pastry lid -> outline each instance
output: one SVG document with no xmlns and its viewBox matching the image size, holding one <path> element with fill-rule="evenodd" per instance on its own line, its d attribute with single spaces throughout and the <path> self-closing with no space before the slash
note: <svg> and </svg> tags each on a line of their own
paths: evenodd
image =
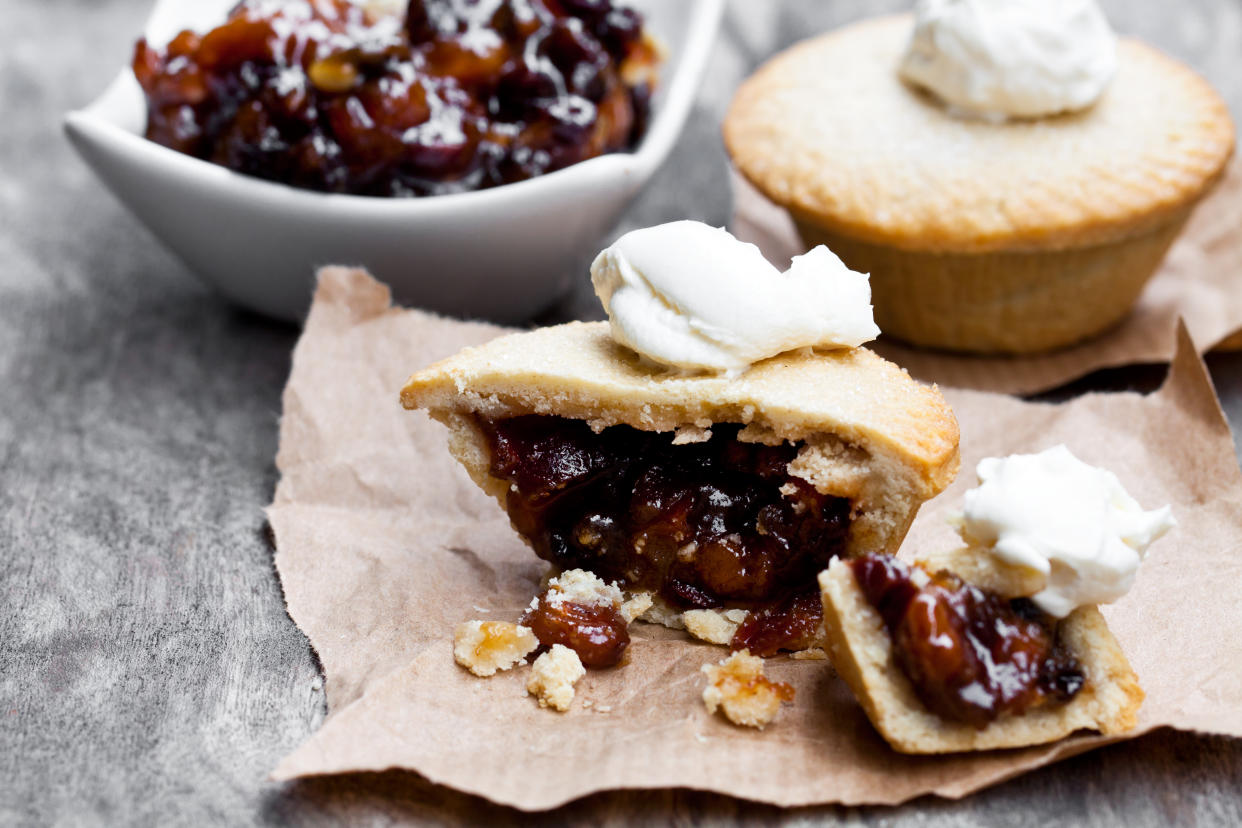
<svg viewBox="0 0 1242 828">
<path fill-rule="evenodd" d="M 753 433 L 794 441 L 828 434 L 879 455 L 895 458 L 917 475 L 926 498 L 945 488 L 958 468 L 958 425 L 951 410 L 935 386 L 920 385 L 902 369 L 863 348 L 816 352 L 791 352 L 760 362 L 737 378 L 677 375 L 644 361 L 612 340 L 606 322 L 577 322 L 502 337 L 460 353 L 412 375 L 400 395 L 405 408 L 428 408 L 433 412 L 476 413 L 491 417 L 536 413 L 585 420 L 597 429 L 620 423 L 651 432 L 709 428 L 714 422 L 751 425 Z"/>
<path fill-rule="evenodd" d="M 896 70 L 914 25 L 909 14 L 869 19 L 798 44 L 764 64 L 738 91 L 723 126 L 726 145 L 739 171 L 771 200 L 791 211 L 798 220 L 865 241 L 904 249 L 937 252 L 973 252 L 1058 249 L 1117 241 L 1183 217 L 1221 176 L 1235 144 L 1234 128 L 1224 102 L 1205 80 L 1183 64 L 1132 38 L 1119 39 L 1119 70 L 1098 103 L 1081 112 L 998 123 L 956 117 L 932 96 L 902 82 Z"/>
</svg>

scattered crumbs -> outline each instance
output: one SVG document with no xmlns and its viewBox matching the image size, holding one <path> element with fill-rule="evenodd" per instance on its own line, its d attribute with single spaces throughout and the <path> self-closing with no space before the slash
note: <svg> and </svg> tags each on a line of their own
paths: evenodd
<svg viewBox="0 0 1242 828">
<path fill-rule="evenodd" d="M 622 604 L 620 608 L 620 614 L 628 624 L 648 611 L 654 605 L 653 593 L 644 591 L 632 593 Z"/>
<path fill-rule="evenodd" d="M 700 609 L 684 611 L 682 618 L 686 629 L 693 637 L 709 643 L 726 646 L 730 644 L 739 627 L 745 620 L 749 613 L 741 609 Z"/>
<path fill-rule="evenodd" d="M 708 743 L 708 738 L 704 734 L 700 733 L 696 733 L 695 736 L 696 740 L 704 744 Z"/>
<path fill-rule="evenodd" d="M 620 609 L 622 602 L 622 593 L 617 583 L 607 583 L 591 572 L 581 569 L 572 569 L 561 573 L 548 582 L 545 600 L 551 605 L 555 606 L 565 602 L 570 602 L 586 606 L 612 606 Z M 532 600 L 531 609 L 535 608 L 538 598 Z"/>
<path fill-rule="evenodd" d="M 473 609 L 476 611 L 482 613 L 488 613 L 492 610 L 474 604 Z"/>
<path fill-rule="evenodd" d="M 454 634 L 454 657 L 457 663 L 477 676 L 484 677 L 492 676 L 499 670 L 507 670 L 520 663 L 524 663 L 525 657 L 538 648 L 538 642 L 531 628 L 508 622 L 471 620 L 458 625 Z"/>
<path fill-rule="evenodd" d="M 554 644 L 551 649 L 541 655 L 535 660 L 527 684 L 528 693 L 537 696 L 540 707 L 550 707 L 561 712 L 567 711 L 572 703 L 575 693 L 574 684 L 585 675 L 585 669 L 575 651 L 561 644 Z"/>
<path fill-rule="evenodd" d="M 794 701 L 794 688 L 788 684 L 770 681 L 763 676 L 764 666 L 763 659 L 750 654 L 748 650 L 741 650 L 715 665 L 709 663 L 701 668 L 708 678 L 708 684 L 701 696 L 709 714 L 714 714 L 719 710 L 734 724 L 762 729 L 776 717 L 782 703 Z"/>
<path fill-rule="evenodd" d="M 824 649 L 820 647 L 814 647 L 802 650 L 791 653 L 791 658 L 797 660 L 827 660 L 828 656 Z"/>
<path fill-rule="evenodd" d="M 613 708 L 611 705 L 604 704 L 600 704 L 595 707 L 595 711 L 597 712 L 606 714 L 611 712 Z"/>
<path fill-rule="evenodd" d="M 583 700 L 582 707 L 585 709 L 590 709 L 594 704 L 593 700 L 589 699 Z"/>
</svg>

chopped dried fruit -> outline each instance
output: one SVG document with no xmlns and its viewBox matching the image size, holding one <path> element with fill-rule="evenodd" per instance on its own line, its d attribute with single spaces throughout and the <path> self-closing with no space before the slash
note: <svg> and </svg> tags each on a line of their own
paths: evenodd
<svg viewBox="0 0 1242 828">
<path fill-rule="evenodd" d="M 851 561 L 855 577 L 866 599 L 879 612 L 892 638 L 894 657 L 922 703 L 939 716 L 983 728 L 1003 714 L 1018 714 L 1044 704 L 1067 701 L 1081 689 L 1086 679 L 1081 666 L 1057 639 L 1055 620 L 1045 615 L 1026 599 L 1008 600 L 964 582 L 947 571 L 925 578 L 915 576 L 918 571 L 889 556 L 869 555 Z"/>
<path fill-rule="evenodd" d="M 595 434 L 584 422 L 556 417 L 532 415 L 500 420 L 478 420 L 491 448 L 491 474 L 511 484 L 505 503 L 514 525 L 530 542 L 539 556 L 565 569 L 585 568 L 628 589 L 651 591 L 678 609 L 796 607 L 757 632 L 755 644 L 766 651 L 809 646 L 808 635 L 819 625 L 819 611 L 798 598 L 814 588 L 816 574 L 844 549 L 849 529 L 851 502 L 821 493 L 787 471 L 800 446 L 793 444 L 766 445 L 738 441 L 739 425 L 717 424 L 707 440 L 677 444 L 672 433 L 651 433 L 618 424 Z"/>
<path fill-rule="evenodd" d="M 572 649 L 586 666 L 594 668 L 610 667 L 618 663 L 629 643 L 628 620 L 622 613 L 622 593 L 616 585 L 606 583 L 586 570 L 569 570 L 550 580 L 547 589 L 533 600 L 528 610 L 522 617 L 522 623 L 530 627 L 544 648 L 560 644 Z"/>
<path fill-rule="evenodd" d="M 752 612 L 739 627 L 729 643 L 733 650 L 745 649 L 760 657 L 772 657 L 782 650 L 798 651 L 818 645 L 823 640 L 823 605 L 818 589 L 794 595 L 780 602 Z"/>
<path fill-rule="evenodd" d="M 652 41 L 643 34 L 641 17 L 606 0 L 582 4 L 553 0 L 411 0 L 404 15 L 389 2 L 354 3 L 347 0 L 242 0 L 220 26 L 201 36 L 185 31 L 161 50 L 140 39 L 135 48 L 133 70 L 148 100 L 147 138 L 171 148 L 252 175 L 310 189 L 382 196 L 413 196 L 481 189 L 537 176 L 601 154 L 631 148 L 644 132 L 658 55 Z"/>
</svg>

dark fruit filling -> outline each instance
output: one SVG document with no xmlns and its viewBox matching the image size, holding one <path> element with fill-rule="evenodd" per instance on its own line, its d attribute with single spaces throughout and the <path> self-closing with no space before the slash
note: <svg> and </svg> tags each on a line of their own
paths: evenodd
<svg viewBox="0 0 1242 828">
<path fill-rule="evenodd" d="M 147 138 L 179 151 L 248 174 L 315 190 L 381 196 L 415 196 L 486 188 L 536 176 L 592 157 L 633 147 L 645 128 L 656 56 L 637 13 L 602 0 L 411 0 L 405 16 L 376 13 L 347 0 L 242 0 L 223 24 L 202 36 L 185 30 L 161 50 L 138 41 L 132 67 L 148 101 Z"/>
<path fill-rule="evenodd" d="M 943 718 L 964 722 L 981 729 L 1003 714 L 1018 714 L 1048 703 L 1069 701 L 1082 687 L 1086 678 L 1079 664 L 1057 638 L 1054 619 L 1044 614 L 1027 599 L 1008 600 L 965 583 L 948 571 L 930 575 L 930 583 L 921 588 L 911 581 L 912 569 L 891 556 L 868 555 L 850 561 L 856 580 L 869 603 L 880 613 L 891 636 L 895 658 L 925 707 Z"/>
<path fill-rule="evenodd" d="M 739 606 L 755 610 L 733 644 L 766 653 L 809 646 L 823 613 L 815 588 L 815 575 L 843 550 L 849 528 L 850 502 L 821 493 L 786 470 L 799 448 L 791 444 L 772 446 L 737 441 L 738 425 L 716 425 L 708 441 L 674 446 L 669 435 L 615 425 L 596 434 L 582 421 L 535 415 L 479 423 L 492 448 L 491 474 L 510 483 L 505 505 L 516 528 L 530 541 L 538 556 L 564 569 L 582 568 L 632 589 L 651 590 L 679 609 Z"/>
<path fill-rule="evenodd" d="M 589 605 L 568 601 L 553 602 L 549 600 L 549 594 L 545 591 L 538 599 L 537 605 L 522 616 L 520 623 L 532 630 L 542 647 L 548 648 L 557 643 L 575 650 L 584 666 L 590 668 L 612 667 L 619 662 L 630 641 L 627 622 L 612 605 Z"/>
<path fill-rule="evenodd" d="M 818 646 L 821 632 L 820 626 L 823 618 L 823 605 L 818 589 L 813 587 L 803 592 L 793 594 L 781 601 L 752 611 L 736 632 L 730 644 L 732 650 L 748 649 L 753 656 L 770 657 L 782 650 L 800 650 Z"/>
</svg>

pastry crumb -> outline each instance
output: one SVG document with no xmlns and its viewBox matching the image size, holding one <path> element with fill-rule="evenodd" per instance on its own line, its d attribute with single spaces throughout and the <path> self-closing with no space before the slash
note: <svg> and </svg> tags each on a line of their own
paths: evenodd
<svg viewBox="0 0 1242 828">
<path fill-rule="evenodd" d="M 621 607 L 623 597 L 620 588 L 614 583 L 607 583 L 591 572 L 581 569 L 571 569 L 563 572 L 547 581 L 546 600 L 553 607 L 567 601 L 585 606 L 606 606 Z M 537 595 L 530 604 L 530 609 L 535 609 L 539 600 Z"/>
<path fill-rule="evenodd" d="M 828 656 L 825 650 L 821 647 L 812 647 L 802 650 L 796 651 L 790 654 L 790 657 L 796 660 L 827 660 Z"/>
<path fill-rule="evenodd" d="M 575 695 L 574 684 L 585 675 L 585 669 L 575 651 L 561 644 L 554 644 L 551 649 L 541 655 L 535 660 L 527 685 L 528 692 L 537 697 L 541 707 L 550 707 L 561 712 L 567 711 L 571 705 Z"/>
<path fill-rule="evenodd" d="M 538 647 L 538 642 L 531 628 L 508 622 L 471 620 L 458 625 L 454 634 L 454 657 L 457 663 L 477 676 L 484 677 L 492 676 L 499 670 L 507 670 L 520 663 L 525 663 L 525 658 Z"/>
<path fill-rule="evenodd" d="M 693 637 L 709 643 L 726 646 L 730 644 L 739 627 L 749 615 L 748 611 L 740 609 L 700 609 L 684 611 L 682 618 L 685 628 Z"/>
<path fill-rule="evenodd" d="M 680 630 L 685 628 L 682 610 L 673 607 L 657 596 L 653 596 L 652 606 L 638 618 L 645 622 L 660 625 L 670 629 Z"/>
<path fill-rule="evenodd" d="M 788 684 L 770 681 L 763 676 L 764 666 L 763 659 L 750 654 L 748 650 L 740 650 L 718 664 L 706 664 L 701 669 L 708 677 L 708 686 L 704 689 L 702 697 L 708 712 L 714 714 L 720 709 L 728 720 L 737 725 L 762 729 L 775 718 L 783 702 L 793 702 L 795 689 Z"/>
<path fill-rule="evenodd" d="M 710 440 L 712 436 L 711 428 L 695 425 L 682 425 L 675 430 L 672 442 L 674 446 L 706 442 Z"/>
<path fill-rule="evenodd" d="M 631 623 L 649 610 L 653 605 L 654 601 L 652 592 L 637 592 L 630 595 L 628 599 L 623 602 L 620 608 L 620 613 L 627 623 Z"/>
<path fill-rule="evenodd" d="M 604 704 L 600 704 L 595 707 L 596 712 L 603 713 L 610 713 L 613 709 L 611 705 Z"/>
</svg>

